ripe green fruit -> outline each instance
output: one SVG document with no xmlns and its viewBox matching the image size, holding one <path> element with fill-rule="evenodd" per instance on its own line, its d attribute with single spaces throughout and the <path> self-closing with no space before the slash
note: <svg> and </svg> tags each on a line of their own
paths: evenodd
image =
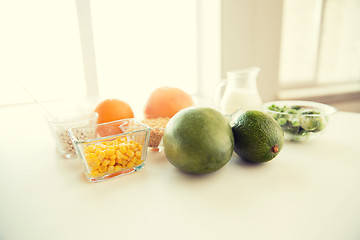
<svg viewBox="0 0 360 240">
<path fill-rule="evenodd" d="M 245 160 L 258 163 L 270 161 L 280 153 L 284 143 L 284 134 L 279 124 L 270 116 L 265 113 L 259 111 L 251 110 L 237 115 L 232 118 L 230 123 L 234 135 L 235 143 L 234 151 Z"/>
<path fill-rule="evenodd" d="M 166 127 L 163 138 L 164 152 L 169 162 L 177 168 L 185 172 L 195 174 L 201 174 L 213 172 L 223 167 L 230 159 L 232 155 L 234 147 L 234 139 L 231 128 L 227 120 L 221 113 L 212 108 L 198 107 L 191 107 L 179 111 L 176 115 L 171 118 Z"/>
</svg>

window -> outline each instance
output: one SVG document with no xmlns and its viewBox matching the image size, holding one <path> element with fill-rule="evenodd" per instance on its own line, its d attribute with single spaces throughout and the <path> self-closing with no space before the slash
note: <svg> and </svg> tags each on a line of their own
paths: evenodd
<svg viewBox="0 0 360 240">
<path fill-rule="evenodd" d="M 317 86 L 321 86 L 334 84 L 355 83 L 360 83 L 360 1 L 356 0 L 345 0 L 341 1 L 333 0 L 284 0 L 283 14 L 282 38 L 280 68 L 280 83 L 282 87 Z"/>
<path fill-rule="evenodd" d="M 123 1 L 111 0 L 92 0 L 91 4 L 95 51 L 98 74 L 100 95 L 104 97 L 113 97 L 123 99 L 131 104 L 144 104 L 150 92 L 157 87 L 169 85 L 182 88 L 190 93 L 196 93 L 197 84 L 196 17 L 196 3 L 192 0 L 154 0 L 150 1 L 146 0 Z"/>
<path fill-rule="evenodd" d="M 321 43 L 319 51 L 319 62 L 318 79 L 319 83 L 331 83 L 351 81 L 360 81 L 360 1 L 356 0 L 348 0 L 342 1 L 328 0 L 325 2 Z"/>
<path fill-rule="evenodd" d="M 0 105 L 29 102 L 34 101 L 24 92 L 23 85 L 37 98 L 42 101 L 85 97 L 90 91 L 92 95 L 99 93 L 102 98 L 117 97 L 132 104 L 145 102 L 151 90 L 161 86 L 169 85 L 182 88 L 192 94 L 203 94 L 207 88 L 212 88 L 216 81 L 220 79 L 220 0 L 171 0 L 137 0 L 131 1 L 101 0 L 70 0 L 58 1 L 36 0 L 32 1 L 20 0 L 0 1 L 0 78 L 2 85 L 0 89 Z M 214 83 L 209 84 L 212 78 Z"/>
<path fill-rule="evenodd" d="M 32 101 L 22 87 L 25 86 L 35 95 L 40 99 L 59 99 L 71 96 L 85 96 L 85 85 L 83 73 L 76 11 L 74 2 L 70 0 L 57 1 L 39 0 L 25 1 L 27 0 L 10 0 L 6 1 L 0 1 L 0 78 L 1 85 L 0 90 L 0 105 L 29 102 Z"/>
</svg>

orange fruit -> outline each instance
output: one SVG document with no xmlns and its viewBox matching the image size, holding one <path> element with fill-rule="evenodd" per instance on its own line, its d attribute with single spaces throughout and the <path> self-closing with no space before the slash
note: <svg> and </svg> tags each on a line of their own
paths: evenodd
<svg viewBox="0 0 360 240">
<path fill-rule="evenodd" d="M 144 113 L 146 118 L 150 118 L 167 117 L 171 118 L 173 116 L 180 110 L 194 105 L 194 101 L 190 95 L 181 89 L 174 87 L 162 87 L 154 90 L 151 94 L 149 98 L 145 107 Z"/>
<path fill-rule="evenodd" d="M 98 104 L 94 111 L 98 113 L 98 123 L 103 123 L 110 122 L 127 118 L 133 118 L 134 114 L 132 109 L 129 104 L 123 101 L 116 99 L 106 99 Z M 99 126 L 98 129 L 98 133 L 102 136 L 107 136 L 121 133 L 121 131 L 119 127 L 113 124 L 110 125 L 106 127 L 104 126 Z"/>
</svg>

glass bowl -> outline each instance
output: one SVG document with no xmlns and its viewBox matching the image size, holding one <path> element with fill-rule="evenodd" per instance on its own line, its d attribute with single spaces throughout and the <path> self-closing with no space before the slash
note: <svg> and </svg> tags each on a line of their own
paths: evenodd
<svg viewBox="0 0 360 240">
<path fill-rule="evenodd" d="M 95 112 L 90 113 L 71 113 L 51 114 L 47 114 L 46 116 L 48 124 L 51 134 L 55 140 L 56 144 L 56 148 L 59 153 L 65 158 L 69 159 L 78 157 L 76 153 L 75 148 L 68 134 L 68 129 L 78 127 L 87 127 L 79 131 L 78 134 L 82 134 L 88 138 L 94 138 L 96 135 L 95 126 L 99 115 Z"/>
<path fill-rule="evenodd" d="M 151 127 L 149 144 L 148 146 L 149 150 L 157 152 L 159 152 L 163 151 L 163 147 L 162 140 L 164 134 L 165 128 L 161 128 Z"/>
<path fill-rule="evenodd" d="M 263 110 L 275 119 L 279 124 L 284 132 L 284 136 L 286 140 L 295 141 L 305 141 L 311 139 L 315 136 L 319 134 L 324 132 L 329 121 L 329 117 L 334 114 L 337 110 L 333 107 L 328 105 L 316 102 L 308 101 L 304 101 L 288 100 L 286 101 L 276 101 L 268 102 L 263 105 Z"/>
<path fill-rule="evenodd" d="M 96 124 L 95 128 L 96 133 L 96 137 L 90 138 L 81 134 L 85 129 L 89 130 L 89 127 L 71 128 L 69 132 L 70 137 L 75 146 L 77 152 L 81 157 L 85 174 L 89 182 L 97 182 L 128 174 L 142 169 L 146 158 L 148 145 L 150 136 L 150 127 L 132 118 L 99 124 Z"/>
<path fill-rule="evenodd" d="M 147 118 L 141 121 L 145 124 L 151 127 L 148 149 L 152 151 L 159 152 L 163 151 L 163 145 L 162 141 L 166 125 L 170 119 L 171 118 L 161 117 L 158 118 L 150 118 L 152 119 Z"/>
</svg>

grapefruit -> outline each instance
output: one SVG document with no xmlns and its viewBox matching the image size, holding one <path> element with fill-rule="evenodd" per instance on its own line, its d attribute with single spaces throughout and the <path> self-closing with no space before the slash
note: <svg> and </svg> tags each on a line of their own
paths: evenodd
<svg viewBox="0 0 360 240">
<path fill-rule="evenodd" d="M 230 159 L 232 155 L 234 147 L 234 140 L 231 128 L 226 118 L 219 112 L 212 108 L 200 107 L 192 107 L 181 110 L 171 118 L 166 127 L 163 138 L 164 152 L 169 162 L 177 168 L 186 173 L 201 174 L 213 172 L 223 167 Z"/>
<path fill-rule="evenodd" d="M 177 112 L 183 109 L 194 105 L 194 101 L 190 95 L 181 89 L 174 87 L 161 87 L 154 90 L 151 94 L 149 98 L 145 107 L 144 113 L 146 118 L 157 118 L 161 117 L 166 118 L 166 117 L 170 118 L 174 116 Z"/>
</svg>

